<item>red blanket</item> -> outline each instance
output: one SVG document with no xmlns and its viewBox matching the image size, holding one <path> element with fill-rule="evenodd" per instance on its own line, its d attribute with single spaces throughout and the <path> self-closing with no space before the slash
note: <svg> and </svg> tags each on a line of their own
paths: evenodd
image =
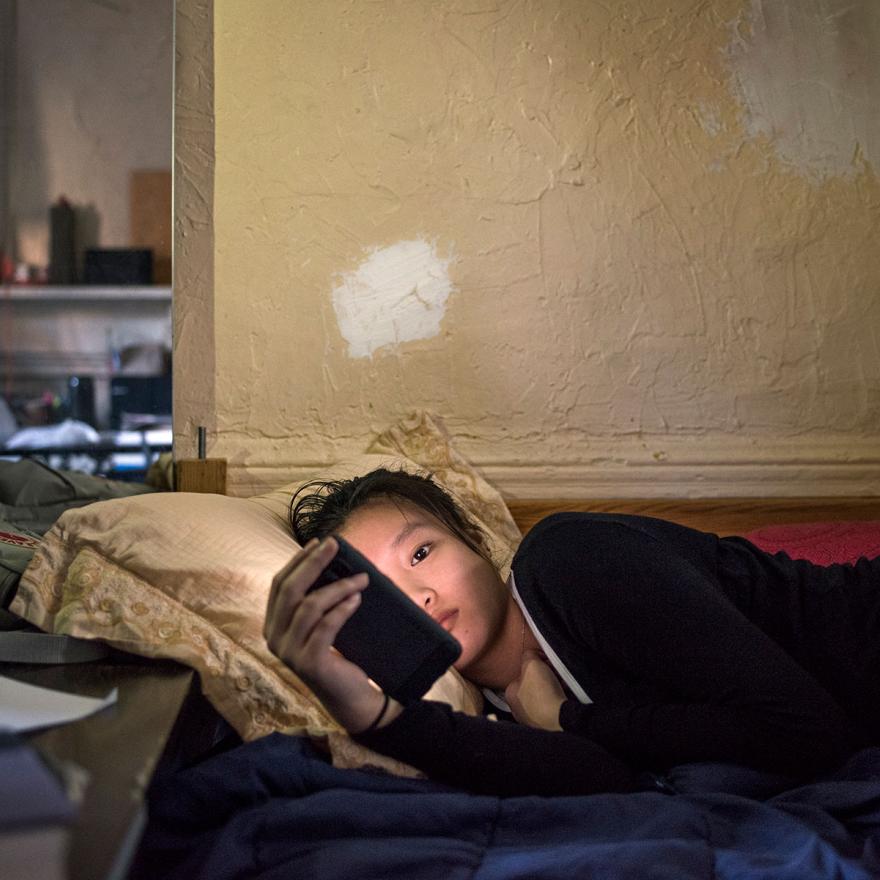
<svg viewBox="0 0 880 880">
<path fill-rule="evenodd" d="M 843 522 L 808 523 L 762 527 L 744 536 L 764 550 L 772 553 L 784 551 L 793 558 L 805 559 L 824 565 L 836 562 L 853 562 L 862 557 L 872 558 L 880 556 L 880 521 L 849 521 Z"/>
</svg>

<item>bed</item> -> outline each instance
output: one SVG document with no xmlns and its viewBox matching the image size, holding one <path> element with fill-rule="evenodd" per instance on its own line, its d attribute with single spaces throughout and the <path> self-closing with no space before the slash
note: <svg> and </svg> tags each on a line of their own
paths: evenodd
<svg viewBox="0 0 880 880">
<path fill-rule="evenodd" d="M 283 516 L 292 486 L 249 499 L 154 493 L 92 505 L 67 513 L 48 531 L 24 576 L 13 609 L 43 629 L 106 642 L 147 661 L 196 672 L 200 687 L 180 702 L 178 730 L 141 781 L 147 791 L 148 821 L 135 859 L 115 863 L 116 876 L 139 878 L 368 878 L 657 877 L 684 878 L 864 878 L 880 876 L 880 749 L 866 749 L 828 776 L 795 787 L 783 779 L 734 766 L 705 764 L 677 767 L 669 775 L 672 791 L 560 798 L 476 796 L 440 785 L 393 761 L 371 754 L 346 737 L 289 671 L 279 667 L 261 642 L 261 613 L 270 576 L 293 552 Z M 429 469 L 478 513 L 502 570 L 522 529 L 553 509 L 594 509 L 657 515 L 721 533 L 749 533 L 768 548 L 835 558 L 880 551 L 880 499 L 530 502 L 507 503 L 456 453 L 434 421 L 421 415 L 381 435 L 369 453 L 328 473 L 342 476 L 387 462 Z M 480 711 L 474 691 L 457 677 L 443 678 L 431 695 L 465 711 Z M 193 701 L 210 707 L 191 722 Z"/>
<path fill-rule="evenodd" d="M 507 800 L 446 790 L 427 782 L 361 771 L 335 769 L 302 738 L 276 734 L 207 761 L 154 788 L 154 814 L 134 877 L 274 878 L 279 877 L 338 878 L 567 878 L 571 877 L 708 878 L 871 878 L 880 875 L 880 752 L 862 752 L 837 773 L 817 783 L 774 793 L 774 780 L 713 766 L 682 768 L 679 774 L 683 793 L 672 796 L 650 793 L 557 798 L 518 797 Z"/>
</svg>

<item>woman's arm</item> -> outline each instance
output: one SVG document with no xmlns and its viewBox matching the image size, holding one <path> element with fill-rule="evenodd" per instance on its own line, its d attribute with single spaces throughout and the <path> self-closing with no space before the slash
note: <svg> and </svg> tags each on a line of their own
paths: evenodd
<svg viewBox="0 0 880 880">
<path fill-rule="evenodd" d="M 586 737 L 537 729 L 506 721 L 495 721 L 483 716 L 470 716 L 453 710 L 446 704 L 423 700 L 408 705 L 392 723 L 364 735 L 355 735 L 355 739 L 368 747 L 415 766 L 433 779 L 478 793 L 506 796 L 523 795 L 579 795 L 606 792 L 630 792 L 654 787 L 653 779 L 646 774 L 639 774 Z"/>
</svg>

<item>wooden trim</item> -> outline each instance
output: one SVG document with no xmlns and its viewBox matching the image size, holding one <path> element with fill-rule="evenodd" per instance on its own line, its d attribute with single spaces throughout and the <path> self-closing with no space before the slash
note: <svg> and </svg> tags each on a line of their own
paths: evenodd
<svg viewBox="0 0 880 880">
<path fill-rule="evenodd" d="M 188 459 L 180 460 L 175 463 L 175 489 L 179 492 L 214 493 L 225 495 L 227 490 L 227 459 L 210 458 L 212 459 Z"/>
<path fill-rule="evenodd" d="M 762 526 L 792 523 L 855 520 L 880 520 L 880 497 L 802 497 L 796 498 L 663 499 L 507 500 L 507 505 L 520 529 L 525 533 L 539 520 L 551 513 L 565 511 L 614 512 L 657 517 L 702 530 L 724 535 L 745 533 Z"/>
</svg>

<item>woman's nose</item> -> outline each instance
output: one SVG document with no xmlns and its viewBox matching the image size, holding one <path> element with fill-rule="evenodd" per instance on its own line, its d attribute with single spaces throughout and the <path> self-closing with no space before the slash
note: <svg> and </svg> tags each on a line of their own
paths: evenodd
<svg viewBox="0 0 880 880">
<path fill-rule="evenodd" d="M 416 604 L 425 610 L 430 611 L 436 603 L 436 595 L 430 587 L 416 586 L 412 586 L 405 587 L 401 587 L 408 597 Z"/>
</svg>

